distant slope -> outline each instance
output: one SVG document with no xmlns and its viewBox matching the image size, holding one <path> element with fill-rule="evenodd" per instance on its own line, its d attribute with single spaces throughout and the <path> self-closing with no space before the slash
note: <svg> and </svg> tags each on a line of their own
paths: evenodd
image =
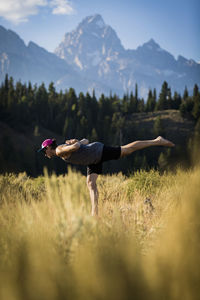
<svg viewBox="0 0 200 300">
<path fill-rule="evenodd" d="M 135 123 L 138 126 L 143 129 L 150 130 L 148 131 L 153 132 L 154 123 L 157 118 L 160 118 L 165 134 L 168 138 L 174 141 L 174 143 L 180 144 L 184 144 L 191 136 L 194 129 L 194 122 L 189 120 L 185 119 L 182 118 L 179 111 L 175 110 L 166 110 L 162 111 L 143 113 L 136 113 L 131 115 L 130 118 L 134 124 Z"/>
</svg>

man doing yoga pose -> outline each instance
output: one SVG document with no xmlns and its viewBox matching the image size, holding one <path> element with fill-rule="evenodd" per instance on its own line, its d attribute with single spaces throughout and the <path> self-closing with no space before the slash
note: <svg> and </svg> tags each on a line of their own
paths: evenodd
<svg viewBox="0 0 200 300">
<path fill-rule="evenodd" d="M 66 140 L 65 144 L 57 145 L 56 140 L 54 139 L 48 139 L 43 142 L 41 148 L 37 151 L 43 151 L 46 157 L 51 158 L 57 156 L 61 158 L 65 161 L 74 164 L 84 165 L 87 166 L 87 185 L 89 190 L 91 202 L 92 210 L 91 214 L 94 216 L 98 214 L 98 191 L 96 183 L 97 178 L 99 174 L 102 174 L 102 166 L 103 162 L 110 160 L 116 160 L 123 157 L 129 155 L 135 151 L 138 150 L 153 146 L 162 146 L 173 147 L 176 145 L 160 136 L 155 139 L 151 140 L 134 141 L 128 144 L 121 146 L 117 147 L 113 147 L 107 146 L 102 143 L 98 142 L 89 143 L 87 139 L 80 140 L 80 141 L 76 139 Z"/>
</svg>

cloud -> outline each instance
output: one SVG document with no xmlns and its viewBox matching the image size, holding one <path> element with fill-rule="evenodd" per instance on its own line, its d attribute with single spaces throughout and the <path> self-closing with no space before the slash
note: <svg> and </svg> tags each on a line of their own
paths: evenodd
<svg viewBox="0 0 200 300">
<path fill-rule="evenodd" d="M 44 7 L 49 7 L 51 10 L 52 14 L 65 14 L 67 15 L 72 14 L 75 12 L 73 8 L 71 3 L 67 0 L 0 0 L 0 16 L 7 20 L 17 24 L 18 23 L 24 22 L 28 21 L 29 16 L 38 14 L 39 12 L 39 8 Z"/>
<path fill-rule="evenodd" d="M 38 12 L 38 7 L 41 6 L 46 6 L 48 2 L 46 1 L 48 0 L 0 0 L 0 16 L 1 16 L 5 19 L 6 19 L 15 23 L 25 22 L 28 20 L 28 16 L 37 14 Z"/>
<path fill-rule="evenodd" d="M 75 11 L 74 10 L 71 3 L 69 1 L 65 0 L 52 0 L 50 5 L 54 8 L 53 9 L 52 13 L 54 14 L 58 14 L 67 15 L 74 14 Z"/>
</svg>

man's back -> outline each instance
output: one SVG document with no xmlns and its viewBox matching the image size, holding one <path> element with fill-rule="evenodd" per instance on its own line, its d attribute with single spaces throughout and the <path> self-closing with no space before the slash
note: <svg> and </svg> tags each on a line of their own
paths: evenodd
<svg viewBox="0 0 200 300">
<path fill-rule="evenodd" d="M 76 151 L 71 153 L 69 157 L 67 158 L 63 158 L 66 162 L 74 164 L 85 165 L 87 166 L 93 164 L 97 164 L 101 160 L 103 149 L 104 144 L 103 144 L 99 142 L 94 142 L 87 145 L 80 145 L 80 148 Z"/>
</svg>

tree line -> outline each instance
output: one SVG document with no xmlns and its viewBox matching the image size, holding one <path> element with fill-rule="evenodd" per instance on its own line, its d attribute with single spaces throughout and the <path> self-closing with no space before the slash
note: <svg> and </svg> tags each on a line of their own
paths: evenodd
<svg viewBox="0 0 200 300">
<path fill-rule="evenodd" d="M 51 82 L 47 88 L 43 83 L 39 86 L 17 81 L 15 84 L 13 78 L 6 76 L 0 87 L 0 119 L 14 129 L 20 131 L 27 129 L 33 132 L 33 136 L 39 136 L 40 128 L 44 128 L 64 138 L 81 138 L 85 137 L 92 141 L 100 141 L 109 145 L 117 145 L 125 143 L 131 140 L 152 138 L 152 134 L 158 134 L 163 132 L 163 128 L 161 120 L 157 117 L 151 130 L 136 127 L 132 120 L 131 116 L 136 113 L 152 112 L 172 109 L 179 110 L 182 116 L 191 119 L 197 124 L 196 127 L 200 127 L 200 92 L 197 84 L 194 85 L 193 94 L 190 96 L 186 86 L 183 96 L 176 92 L 172 95 L 171 89 L 165 80 L 157 97 L 156 89 L 149 89 L 147 101 L 138 96 L 138 87 L 136 83 L 134 92 L 127 93 L 121 98 L 116 95 L 111 93 L 108 97 L 102 93 L 98 100 L 94 92 L 85 94 L 81 92 L 77 95 L 73 88 L 63 91 L 57 92 L 53 82 Z M 137 154 L 132 162 L 135 168 L 142 167 L 146 168 L 158 165 L 160 153 L 150 151 Z M 5 154 L 8 148 L 15 149 L 11 147 L 12 143 L 8 136 L 4 137 L 4 144 L 0 152 L 0 162 L 4 161 L 4 172 L 6 168 L 6 162 L 10 159 Z M 41 172 L 41 168 L 37 168 L 38 162 L 36 156 L 32 157 L 33 162 L 29 162 L 24 168 L 29 173 L 35 175 Z M 124 170 L 131 164 L 128 159 L 123 164 Z M 28 155 L 23 155 L 29 161 Z M 15 166 L 16 170 L 22 170 Z M 30 154 L 30 149 L 26 152 Z"/>
</svg>

